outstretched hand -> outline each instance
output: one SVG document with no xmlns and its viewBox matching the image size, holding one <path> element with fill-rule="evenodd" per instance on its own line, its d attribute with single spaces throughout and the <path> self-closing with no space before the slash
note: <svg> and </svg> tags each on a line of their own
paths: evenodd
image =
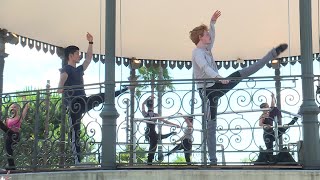
<svg viewBox="0 0 320 180">
<path fill-rule="evenodd" d="M 221 15 L 221 11 L 218 10 L 216 11 L 215 12 L 212 16 L 211 21 L 217 21 L 217 20 Z"/>
<path fill-rule="evenodd" d="M 93 42 L 93 36 L 88 32 L 87 31 L 86 37 L 89 42 Z"/>
<path fill-rule="evenodd" d="M 145 104 L 146 104 L 148 100 L 154 100 L 154 97 L 150 96 L 142 102 Z"/>
</svg>

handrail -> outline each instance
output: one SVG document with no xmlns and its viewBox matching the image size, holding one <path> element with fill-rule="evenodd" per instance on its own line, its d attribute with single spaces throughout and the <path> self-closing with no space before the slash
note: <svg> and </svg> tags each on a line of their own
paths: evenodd
<svg viewBox="0 0 320 180">
<path fill-rule="evenodd" d="M 300 118 L 303 117 L 299 114 L 292 113 L 288 111 L 284 110 L 279 110 L 282 112 L 296 117 Z"/>
<path fill-rule="evenodd" d="M 201 113 L 199 114 L 190 114 L 182 115 L 166 116 L 151 117 L 139 118 L 134 118 L 135 121 L 149 120 L 160 119 L 171 119 L 183 117 L 190 116 L 201 116 L 205 114 Z"/>
</svg>

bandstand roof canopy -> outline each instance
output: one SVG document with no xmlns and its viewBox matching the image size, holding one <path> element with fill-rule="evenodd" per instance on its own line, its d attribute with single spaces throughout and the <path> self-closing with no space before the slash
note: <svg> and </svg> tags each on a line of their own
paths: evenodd
<svg viewBox="0 0 320 180">
<path fill-rule="evenodd" d="M 135 57 L 143 59 L 172 60 L 191 60 L 191 50 L 195 47 L 189 38 L 189 31 L 195 27 L 203 23 L 208 25 L 214 10 L 219 10 L 223 13 L 216 25 L 216 39 L 213 53 L 217 60 L 252 59 L 260 58 L 271 48 L 283 42 L 290 43 L 290 49 L 283 56 L 292 56 L 300 54 L 299 0 L 244 0 L 238 1 L 230 0 L 117 0 L 116 39 L 116 55 L 123 57 Z M 1 0 L 0 11 L 0 27 L 24 37 L 61 47 L 73 44 L 77 45 L 85 52 L 88 43 L 85 38 L 86 32 L 91 32 L 94 37 L 94 53 L 104 54 L 105 6 L 105 0 L 27 0 Z M 319 33 L 318 0 L 312 0 L 313 6 L 313 42 L 314 52 L 319 52 Z"/>
</svg>

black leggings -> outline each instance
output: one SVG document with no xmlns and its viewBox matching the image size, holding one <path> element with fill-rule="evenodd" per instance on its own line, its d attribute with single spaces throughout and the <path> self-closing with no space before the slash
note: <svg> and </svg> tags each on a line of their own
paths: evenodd
<svg viewBox="0 0 320 180">
<path fill-rule="evenodd" d="M 263 135 L 263 139 L 265 143 L 266 147 L 268 151 L 273 151 L 273 143 L 275 140 L 275 136 L 276 138 L 275 134 L 274 129 L 265 129 Z M 278 130 L 278 138 L 281 138 L 282 135 L 285 134 L 290 125 L 294 125 L 296 123 L 297 119 L 293 118 L 287 125 L 289 126 L 287 127 L 279 127 Z"/>
<path fill-rule="evenodd" d="M 104 102 L 104 98 L 105 94 L 104 93 L 100 93 L 98 94 L 92 95 L 88 97 L 84 96 L 75 97 L 71 99 L 69 114 L 69 119 L 71 131 L 70 136 L 71 136 L 72 144 L 72 153 L 76 155 L 75 157 L 75 161 L 79 163 L 81 160 L 80 153 L 81 155 L 80 141 L 80 137 L 81 137 L 80 133 L 81 125 L 81 121 L 83 114 L 89 111 L 103 102 Z M 126 90 L 126 89 L 123 90 L 115 91 L 115 97 L 116 97 Z"/>
<path fill-rule="evenodd" d="M 206 119 L 209 120 L 216 120 L 217 115 L 217 111 L 219 98 L 223 96 L 237 85 L 239 84 L 240 80 L 235 80 L 237 81 L 231 81 L 227 84 L 223 84 L 217 81 L 213 86 L 209 87 L 206 88 L 205 94 L 208 99 L 210 103 L 210 111 L 211 119 Z M 234 77 L 241 77 L 240 73 L 241 72 L 237 71 L 227 77 L 227 78 Z M 203 89 L 200 89 L 200 96 L 202 99 L 204 103 L 206 103 L 203 98 L 203 93 L 204 95 Z"/>
<path fill-rule="evenodd" d="M 154 158 L 155 152 L 157 148 L 157 144 L 159 135 L 155 132 L 149 132 L 149 133 L 146 137 L 148 138 L 149 142 L 149 149 L 148 158 L 147 162 L 150 164 L 151 164 Z M 174 132 L 170 132 L 172 133 L 161 135 L 161 137 L 159 138 L 163 139 L 167 138 L 172 135 L 174 134 Z"/>
<path fill-rule="evenodd" d="M 5 145 L 6 150 L 8 158 L 8 160 L 7 158 L 9 168 L 7 168 L 11 170 L 15 169 L 15 165 L 13 157 L 13 146 L 17 143 L 19 142 L 20 138 L 19 132 L 15 132 L 10 129 L 1 121 L 0 122 L 0 129 L 4 131 Z"/>
<path fill-rule="evenodd" d="M 184 151 L 185 159 L 188 165 L 191 165 L 191 159 L 190 159 L 192 152 L 191 154 L 192 146 L 192 140 L 188 139 L 184 139 L 182 142 L 182 143 L 179 144 L 170 151 L 167 155 L 169 155 L 173 153 L 178 150 L 182 150 L 183 149 Z"/>
<path fill-rule="evenodd" d="M 266 147 L 268 151 L 273 151 L 273 143 L 275 140 L 275 133 L 273 129 L 269 130 L 264 130 L 263 137 Z M 285 133 L 288 128 L 289 127 L 279 127 L 278 130 L 278 138 L 279 138 Z"/>
<path fill-rule="evenodd" d="M 266 149 L 269 151 L 273 151 L 273 143 L 275 140 L 274 132 L 273 129 L 269 129 L 271 130 L 264 130 L 263 137 L 264 143 L 265 141 Z"/>
</svg>

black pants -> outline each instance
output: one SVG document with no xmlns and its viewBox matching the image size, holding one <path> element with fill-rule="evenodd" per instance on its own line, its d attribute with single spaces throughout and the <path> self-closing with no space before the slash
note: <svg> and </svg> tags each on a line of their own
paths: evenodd
<svg viewBox="0 0 320 180">
<path fill-rule="evenodd" d="M 150 133 L 145 136 L 148 138 L 149 144 L 149 149 L 148 158 L 147 160 L 148 164 L 151 164 L 154 158 L 155 152 L 157 148 L 157 144 L 159 136 L 156 132 L 148 132 Z M 160 136 L 161 139 L 163 139 L 167 138 L 175 133 L 173 132 L 171 132 L 171 133 L 163 135 Z"/>
<path fill-rule="evenodd" d="M 13 146 L 17 143 L 19 142 L 20 138 L 19 132 L 15 132 L 10 129 L 1 121 L 0 122 L 0 129 L 4 131 L 5 147 L 7 153 L 8 159 L 7 158 L 9 168 L 7 169 L 9 170 L 13 170 L 15 169 L 15 165 L 13 157 Z"/>
<path fill-rule="evenodd" d="M 275 140 L 275 133 L 273 129 L 269 129 L 271 130 L 264 130 L 263 138 L 266 146 L 267 150 L 272 151 L 273 151 L 273 143 Z M 280 138 L 285 132 L 288 128 L 289 127 L 279 127 L 278 130 L 278 138 Z"/>
<path fill-rule="evenodd" d="M 75 160 L 76 164 L 81 162 L 81 158 L 80 156 L 81 152 L 80 139 L 81 135 L 80 134 L 81 125 L 81 121 L 83 114 L 89 111 L 103 102 L 104 102 L 104 98 L 105 94 L 104 93 L 100 93 L 98 94 L 92 95 L 88 97 L 84 96 L 74 97 L 69 101 L 71 101 L 69 109 L 69 120 L 71 133 L 70 134 L 72 142 L 72 151 L 75 156 Z M 126 90 L 125 88 L 125 90 L 115 91 L 115 97 L 116 97 Z"/>
<path fill-rule="evenodd" d="M 275 140 L 274 130 L 272 129 L 267 129 L 269 130 L 264 130 L 263 137 L 264 143 L 265 141 L 266 149 L 271 152 L 273 151 L 273 143 Z"/>
<path fill-rule="evenodd" d="M 264 129 L 263 139 L 265 143 L 266 147 L 268 151 L 273 151 L 273 143 L 275 140 L 275 133 L 273 129 Z M 284 133 L 285 135 L 286 130 L 289 128 L 289 125 L 294 125 L 296 123 L 297 119 L 298 118 L 293 118 L 288 124 L 287 123 L 288 127 L 279 127 L 278 130 L 278 138 L 280 138 Z"/>
<path fill-rule="evenodd" d="M 202 99 L 203 103 L 207 103 L 204 100 L 203 95 L 204 95 L 208 98 L 210 105 L 210 109 L 211 120 L 217 120 L 216 119 L 217 115 L 217 111 L 219 98 L 223 96 L 237 85 L 239 84 L 240 80 L 236 80 L 238 81 L 231 81 L 227 84 L 223 84 L 219 82 L 217 82 L 212 86 L 211 87 L 207 87 L 205 92 L 204 94 L 203 89 L 200 89 L 200 96 Z M 237 71 L 228 76 L 228 78 L 233 77 L 241 77 L 241 76 L 239 71 Z M 210 120 L 210 119 L 206 119 L 209 120 Z"/>
<path fill-rule="evenodd" d="M 184 151 L 185 159 L 188 165 L 191 165 L 191 161 L 190 157 L 191 157 L 192 144 L 192 140 L 188 139 L 184 139 L 181 143 L 174 147 L 167 155 L 169 155 L 177 151 L 177 150 L 181 150 L 183 149 Z"/>
</svg>

